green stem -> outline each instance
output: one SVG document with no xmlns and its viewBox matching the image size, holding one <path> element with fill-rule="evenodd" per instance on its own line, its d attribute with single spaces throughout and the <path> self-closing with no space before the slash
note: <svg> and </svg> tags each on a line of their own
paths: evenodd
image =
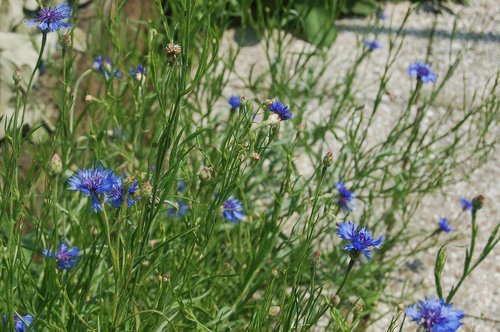
<svg viewBox="0 0 500 332">
<path fill-rule="evenodd" d="M 355 258 L 351 258 L 345 275 L 343 280 L 339 288 L 336 293 L 336 295 L 339 295 L 341 290 L 342 290 L 345 284 L 352 269 L 356 260 Z"/>
</svg>

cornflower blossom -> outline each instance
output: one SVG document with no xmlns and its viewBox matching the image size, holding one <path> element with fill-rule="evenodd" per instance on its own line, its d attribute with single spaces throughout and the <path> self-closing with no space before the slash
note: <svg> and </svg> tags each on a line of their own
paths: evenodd
<svg viewBox="0 0 500 332">
<path fill-rule="evenodd" d="M 185 182 L 183 180 L 179 180 L 178 182 L 178 186 L 177 191 L 179 193 L 184 191 L 185 189 Z"/>
<path fill-rule="evenodd" d="M 364 43 L 364 45 L 368 50 L 373 51 L 377 49 L 380 49 L 382 45 L 381 44 L 379 41 L 375 40 L 365 40 Z"/>
<path fill-rule="evenodd" d="M 97 214 L 97 210 L 102 210 L 102 206 L 100 202 L 100 195 L 111 191 L 116 180 L 113 172 L 100 166 L 100 167 L 92 169 L 78 170 L 77 174 L 73 175 L 68 181 L 70 185 L 69 190 L 77 190 L 86 195 L 92 197 L 92 207 Z"/>
<path fill-rule="evenodd" d="M 415 77 L 420 81 L 423 83 L 431 82 L 435 82 L 437 77 L 435 73 L 433 73 L 430 69 L 430 64 L 425 64 L 419 61 L 418 61 L 413 64 L 410 65 L 408 69 L 408 73 L 410 77 Z"/>
<path fill-rule="evenodd" d="M 134 180 L 133 177 L 129 178 L 126 178 L 124 186 L 122 177 L 118 177 L 114 176 L 114 181 L 111 188 L 105 195 L 105 201 L 111 204 L 115 208 L 120 208 L 122 205 L 124 199 L 126 195 L 127 206 L 132 206 L 139 198 L 134 196 L 138 190 L 137 180 Z"/>
<path fill-rule="evenodd" d="M 284 121 L 289 119 L 292 118 L 292 112 L 290 111 L 288 106 L 280 102 L 281 101 L 274 100 L 269 106 L 269 111 L 270 111 L 276 114 L 279 118 L 279 119 Z"/>
<path fill-rule="evenodd" d="M 357 196 L 351 192 L 344 184 L 342 181 L 337 181 L 336 185 L 338 192 L 337 198 L 337 202 L 339 206 L 343 211 L 345 213 L 346 213 L 353 210 L 350 204 L 352 200 Z"/>
<path fill-rule="evenodd" d="M 26 315 L 22 317 L 19 317 L 16 313 L 14 316 L 14 331 L 17 332 L 22 332 L 26 331 L 31 324 L 33 319 L 32 315 Z M 3 325 L 7 325 L 7 317 L 4 313 L 3 318 Z"/>
<path fill-rule="evenodd" d="M 382 8 L 380 8 L 376 9 L 376 12 L 375 12 L 379 20 L 380 19 L 381 21 L 385 21 L 387 18 L 387 16 L 385 12 Z"/>
<path fill-rule="evenodd" d="M 121 72 L 114 68 L 113 62 L 109 58 L 101 56 L 97 56 L 94 61 L 93 66 L 95 70 L 100 72 L 104 76 L 106 80 L 108 80 L 115 77 L 119 78 L 123 77 L 122 76 Z"/>
<path fill-rule="evenodd" d="M 51 250 L 45 249 L 43 253 L 45 257 L 50 258 L 55 258 L 58 264 L 57 268 L 60 270 L 68 270 L 72 269 L 79 259 L 80 257 L 78 247 L 75 246 L 71 248 L 69 248 L 66 242 L 61 242 L 59 248 L 54 255 Z"/>
<path fill-rule="evenodd" d="M 451 226 L 449 226 L 447 218 L 440 218 L 438 225 L 440 230 L 445 232 L 446 233 L 450 233 L 452 230 Z"/>
<path fill-rule="evenodd" d="M 230 105 L 232 110 L 234 110 L 238 108 L 240 108 L 241 104 L 241 98 L 242 97 L 233 95 L 228 98 L 228 104 Z"/>
<path fill-rule="evenodd" d="M 244 220 L 245 216 L 243 213 L 244 209 L 241 203 L 238 199 L 236 199 L 231 196 L 231 197 L 224 202 L 222 206 L 223 208 L 223 217 L 227 220 L 233 223 L 236 223 Z"/>
<path fill-rule="evenodd" d="M 409 317 L 428 332 L 454 332 L 463 324 L 460 320 L 465 317 L 463 311 L 452 309 L 452 304 L 446 304 L 443 300 L 434 298 L 435 297 L 428 298 L 426 297 L 424 301 L 418 301 L 418 303 L 411 306 L 406 309 L 406 315 Z"/>
<path fill-rule="evenodd" d="M 472 202 L 469 200 L 463 197 L 461 197 L 460 200 L 459 199 L 463 211 L 468 211 L 472 212 Z"/>
<path fill-rule="evenodd" d="M 140 64 L 136 67 L 131 69 L 130 72 L 131 76 L 135 79 L 140 82 L 144 79 L 145 75 L 146 69 L 142 64 Z"/>
<path fill-rule="evenodd" d="M 190 208 L 189 205 L 187 205 L 183 204 L 182 200 L 177 200 L 177 207 L 174 206 L 167 210 L 167 213 L 171 216 L 169 217 L 175 218 L 177 219 L 185 216 L 187 212 Z"/>
<path fill-rule="evenodd" d="M 41 8 L 37 15 L 34 19 L 25 21 L 25 24 L 32 26 L 33 25 L 38 25 L 38 28 L 44 33 L 51 32 L 59 30 L 63 27 L 70 29 L 71 25 L 67 22 L 63 21 L 70 18 L 72 10 L 67 3 L 65 3 L 53 8 L 51 7 Z"/>
<path fill-rule="evenodd" d="M 351 242 L 343 248 L 344 250 L 353 252 L 351 257 L 355 258 L 359 257 L 359 254 L 362 253 L 367 257 L 365 258 L 371 259 L 370 247 L 375 247 L 373 248 L 378 249 L 383 242 L 383 237 L 380 235 L 378 239 L 374 240 L 372 233 L 364 226 L 358 232 L 358 225 L 353 223 L 352 221 L 347 221 L 347 223 L 341 223 L 337 226 L 336 231 L 340 238 L 344 240 Z"/>
</svg>

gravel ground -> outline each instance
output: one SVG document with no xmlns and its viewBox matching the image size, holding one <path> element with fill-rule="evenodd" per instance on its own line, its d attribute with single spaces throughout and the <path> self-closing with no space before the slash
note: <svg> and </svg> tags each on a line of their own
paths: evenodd
<svg viewBox="0 0 500 332">
<path fill-rule="evenodd" d="M 452 7 L 457 16 L 457 38 L 450 43 L 455 17 L 450 15 L 440 17 L 433 46 L 432 69 L 440 75 L 444 75 L 446 68 L 455 57 L 449 53 L 464 52 L 463 60 L 453 79 L 439 96 L 435 108 L 429 112 L 427 121 L 431 121 L 450 105 L 453 111 L 461 107 L 465 95 L 470 99 L 474 92 L 482 93 L 487 81 L 492 78 L 500 67 L 500 4 L 495 0 L 477 0 L 467 7 L 457 6 Z M 434 227 L 439 217 L 446 216 L 454 219 L 460 209 L 458 199 L 462 196 L 471 198 L 479 193 L 486 196 L 485 206 L 478 216 L 480 228 L 477 252 L 481 249 L 490 232 L 500 220 L 498 200 L 500 202 L 500 167 L 498 155 L 494 155 L 487 163 L 470 174 L 469 179 L 443 189 L 441 193 L 434 194 L 425 199 L 413 224 L 416 230 Z M 499 315 L 500 305 L 498 299 L 500 284 L 500 248 L 497 247 L 490 255 L 472 274 L 454 298 L 455 307 L 463 308 L 467 316 L 462 331 L 500 331 Z M 383 99 L 379 120 L 371 129 L 372 138 L 383 137 L 388 122 L 395 121 L 394 110 L 399 110 L 407 99 L 410 87 L 407 72 L 408 65 L 416 60 L 424 60 L 427 48 L 428 36 L 434 17 L 431 13 L 420 12 L 411 14 L 404 30 L 407 36 L 400 55 L 393 68 L 389 88 L 390 95 Z M 340 32 L 335 44 L 328 53 L 334 61 L 328 69 L 327 79 L 337 80 L 341 78 L 358 47 L 358 40 L 372 37 L 367 32 L 368 19 L 348 19 L 337 22 Z M 397 271 L 390 286 L 392 294 L 401 294 L 404 280 L 408 281 L 406 292 L 415 300 L 434 293 L 433 268 L 437 247 L 415 256 L 423 265 L 417 273 L 406 270 Z M 444 293 L 457 281 L 461 273 L 464 252 L 470 230 L 470 222 L 463 213 L 452 226 L 458 239 L 448 246 L 448 259 L 443 278 Z M 362 82 L 358 82 L 358 99 L 368 105 L 373 101 L 387 53 L 387 48 L 382 48 L 369 59 Z M 246 77 L 251 67 L 256 72 L 265 69 L 266 63 L 257 59 L 265 59 L 263 41 L 242 48 L 235 67 L 242 77 Z M 389 28 L 398 29 L 408 9 L 407 3 L 386 6 L 388 18 L 378 39 L 387 46 Z M 309 121 L 319 121 L 328 108 L 324 107 L 319 109 L 312 105 L 306 111 Z M 226 92 L 228 96 L 235 93 L 246 94 L 240 80 L 235 76 Z M 289 44 L 292 51 L 299 51 L 309 46 L 303 41 L 290 37 Z M 390 317 L 386 317 L 370 327 L 369 331 L 386 331 Z M 236 31 L 231 30 L 226 33 L 224 49 L 234 43 Z M 303 174 L 308 174 L 312 170 L 304 158 Z M 414 330 L 415 324 L 408 324 L 406 330 Z M 497 127 L 492 133 L 499 132 Z M 391 312 L 395 308 L 386 308 Z"/>
</svg>

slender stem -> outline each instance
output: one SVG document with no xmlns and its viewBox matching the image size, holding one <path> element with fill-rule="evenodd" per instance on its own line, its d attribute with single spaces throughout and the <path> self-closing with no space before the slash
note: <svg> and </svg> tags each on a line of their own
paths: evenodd
<svg viewBox="0 0 500 332">
<path fill-rule="evenodd" d="M 339 288 L 336 293 L 336 295 L 339 295 L 341 290 L 342 290 L 353 267 L 356 260 L 355 258 L 351 258 L 345 275 L 343 280 Z"/>
</svg>

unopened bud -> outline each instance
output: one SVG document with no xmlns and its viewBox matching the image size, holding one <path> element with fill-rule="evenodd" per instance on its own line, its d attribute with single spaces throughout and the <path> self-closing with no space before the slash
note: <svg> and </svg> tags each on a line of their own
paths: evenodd
<svg viewBox="0 0 500 332">
<path fill-rule="evenodd" d="M 401 311 L 405 310 L 406 306 L 405 307 L 404 303 L 400 303 L 397 308 L 399 310 L 397 311 Z"/>
<path fill-rule="evenodd" d="M 49 163 L 48 167 L 48 171 L 50 176 L 55 176 L 61 173 L 63 168 L 62 162 L 60 157 L 56 152 L 52 157 Z"/>
<path fill-rule="evenodd" d="M 279 315 L 281 311 L 281 310 L 280 306 L 272 306 L 269 311 L 269 315 L 273 317 L 275 317 Z"/>
<path fill-rule="evenodd" d="M 331 166 L 333 163 L 333 153 L 330 151 L 328 151 L 323 159 L 323 167 L 326 168 L 331 167 Z"/>
<path fill-rule="evenodd" d="M 251 159 L 254 161 L 258 161 L 260 160 L 260 156 L 259 154 L 254 152 L 254 153 L 251 154 Z"/>
<path fill-rule="evenodd" d="M 199 172 L 198 174 L 199 180 L 203 183 L 207 183 L 212 179 L 212 175 L 213 171 L 212 168 L 205 166 L 203 166 Z"/>
<path fill-rule="evenodd" d="M 359 312 L 363 312 L 364 308 L 363 304 L 361 303 L 357 303 L 359 304 L 356 304 L 355 310 Z"/>
<path fill-rule="evenodd" d="M 332 305 L 335 307 L 339 305 L 341 300 L 341 299 L 338 294 L 334 295 L 331 299 Z"/>
<path fill-rule="evenodd" d="M 276 268 L 275 267 L 272 271 L 272 273 L 273 277 L 277 277 L 278 275 L 278 269 Z"/>
<path fill-rule="evenodd" d="M 152 188 L 151 184 L 147 181 L 143 184 L 142 188 L 142 192 L 143 196 L 150 198 L 152 195 L 153 188 Z"/>
<path fill-rule="evenodd" d="M 315 251 L 310 255 L 309 259 L 309 263 L 310 263 L 312 267 L 317 267 L 319 266 L 320 258 L 320 253 L 319 251 Z"/>
<path fill-rule="evenodd" d="M 484 195 L 479 195 L 472 199 L 472 211 L 474 212 L 480 210 L 483 206 L 484 201 L 485 199 Z"/>
<path fill-rule="evenodd" d="M 88 94 L 90 95 L 86 95 L 85 98 L 85 102 L 89 103 L 93 101 L 95 99 L 92 95 Z"/>
<path fill-rule="evenodd" d="M 23 77 L 22 74 L 21 70 L 18 68 L 16 68 L 13 74 L 12 78 L 16 86 L 17 85 L 21 82 L 21 81 Z"/>
<path fill-rule="evenodd" d="M 264 103 L 265 105 L 270 106 L 272 105 L 273 101 L 272 99 L 266 99 Z"/>
<path fill-rule="evenodd" d="M 64 49 L 68 49 L 72 47 L 71 35 L 69 34 L 64 34 L 60 39 L 60 44 Z"/>
<path fill-rule="evenodd" d="M 171 64 L 175 63 L 180 58 L 182 50 L 181 46 L 177 44 L 171 43 L 169 43 L 165 49 L 165 51 L 167 54 L 167 61 Z"/>
</svg>

